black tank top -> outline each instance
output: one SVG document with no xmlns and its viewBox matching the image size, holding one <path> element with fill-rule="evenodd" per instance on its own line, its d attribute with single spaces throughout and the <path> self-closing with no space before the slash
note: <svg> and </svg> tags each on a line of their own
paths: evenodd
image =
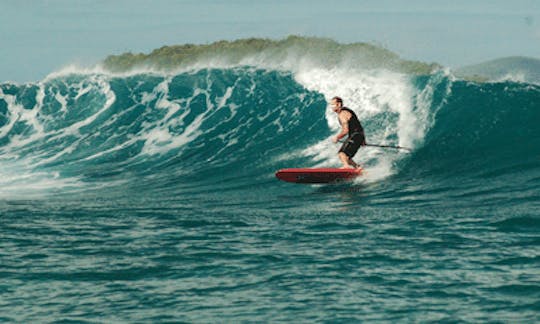
<svg viewBox="0 0 540 324">
<path fill-rule="evenodd" d="M 344 110 L 350 113 L 351 117 L 348 122 L 348 127 L 349 131 L 348 135 L 349 137 L 353 135 L 354 133 L 358 133 L 363 134 L 363 127 L 362 127 L 360 122 L 355 113 L 350 109 L 346 107 L 342 107 L 342 110 Z"/>
</svg>

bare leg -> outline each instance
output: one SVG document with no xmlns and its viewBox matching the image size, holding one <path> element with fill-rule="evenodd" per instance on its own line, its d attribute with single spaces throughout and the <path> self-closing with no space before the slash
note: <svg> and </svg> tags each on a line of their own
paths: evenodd
<svg viewBox="0 0 540 324">
<path fill-rule="evenodd" d="M 350 165 L 355 169 L 359 169 L 360 167 L 360 165 L 355 162 L 350 158 L 349 159 L 349 165 Z"/>
<path fill-rule="evenodd" d="M 352 168 L 356 169 L 360 166 L 356 163 L 343 152 L 341 152 L 338 154 L 340 159 L 343 164 L 343 167 L 341 168 Z"/>
</svg>

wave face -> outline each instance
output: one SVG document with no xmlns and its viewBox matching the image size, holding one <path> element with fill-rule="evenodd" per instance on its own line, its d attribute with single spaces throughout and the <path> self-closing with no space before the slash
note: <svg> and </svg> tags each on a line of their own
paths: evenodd
<svg viewBox="0 0 540 324">
<path fill-rule="evenodd" d="M 538 212 L 540 197 L 540 86 L 520 82 L 479 83 L 460 81 L 443 71 L 420 76 L 337 64 L 329 68 L 304 63 L 293 69 L 279 69 L 262 63 L 249 66 L 207 67 L 169 73 L 143 72 L 124 75 L 84 71 L 55 74 L 40 82 L 25 84 L 0 83 L 0 154 L 1 270 L 8 293 L 3 304 L 11 309 L 0 316 L 5 321 L 31 321 L 55 313 L 55 320 L 152 322 L 173 321 L 202 322 L 229 321 L 323 321 L 372 319 L 386 321 L 424 321 L 441 320 L 533 322 L 538 319 L 538 285 L 534 280 L 538 267 Z M 365 176 L 350 185 L 305 186 L 279 182 L 273 172 L 284 167 L 340 166 L 331 138 L 340 128 L 327 102 L 337 94 L 360 116 L 369 143 L 410 147 L 412 152 L 365 147 L 354 158 L 366 168 Z M 32 310 L 20 300 L 31 300 Z"/>
<path fill-rule="evenodd" d="M 15 164 L 23 160 L 28 173 L 49 173 L 79 185 L 96 182 L 110 184 L 117 180 L 125 181 L 164 177 L 170 180 L 187 175 L 192 177 L 205 169 L 205 177 L 214 170 L 234 168 L 253 159 L 272 158 L 271 152 L 280 150 L 296 131 L 297 135 L 320 125 L 322 111 L 313 107 L 325 102 L 321 95 L 308 91 L 293 81 L 290 74 L 252 69 L 232 69 L 228 70 L 203 70 L 166 77 L 147 74 L 124 77 L 111 77 L 103 75 L 72 75 L 53 79 L 40 84 L 18 86 L 6 84 L 2 86 L 2 151 L 6 162 Z M 305 118 L 297 118 L 305 108 L 320 114 L 305 114 Z M 312 139 L 296 136 L 299 146 Z M 162 187 L 158 179 L 153 184 Z"/>
<path fill-rule="evenodd" d="M 540 129 L 534 121 L 538 120 L 539 112 L 535 105 L 540 98 L 539 86 L 509 82 L 480 84 L 453 80 L 443 73 L 424 76 L 407 76 L 385 72 L 345 73 L 339 70 L 310 69 L 296 74 L 248 67 L 225 69 L 205 69 L 171 75 L 143 74 L 116 76 L 101 74 L 69 74 L 34 84 L 3 84 L 0 88 L 0 147 L 4 169 L 3 192 L 29 193 L 50 190 L 53 182 L 55 190 L 88 189 L 102 186 L 121 188 L 144 185 L 148 188 L 175 188 L 176 184 L 211 180 L 216 182 L 225 177 L 248 177 L 254 184 L 262 178 L 271 178 L 274 170 L 284 166 L 337 166 L 336 147 L 329 137 L 339 129 L 335 115 L 325 104 L 335 93 L 347 99 L 346 104 L 355 109 L 364 124 L 369 142 L 411 147 L 414 151 L 410 155 L 390 150 L 365 148 L 356 157 L 367 169 L 367 181 L 373 181 L 396 175 L 403 177 L 466 178 L 482 175 L 503 176 L 520 172 L 536 177 Z"/>
<path fill-rule="evenodd" d="M 418 148 L 409 161 L 403 176 L 416 178 L 431 179 L 440 187 L 453 188 L 443 192 L 446 197 L 452 192 L 450 196 L 468 206 L 475 204 L 486 205 L 497 203 L 519 204 L 520 200 L 528 208 L 530 202 L 538 200 L 538 190 L 540 171 L 538 160 L 540 153 L 540 128 L 535 121 L 540 119 L 540 111 L 537 106 L 540 95 L 540 86 L 509 82 L 479 84 L 460 81 L 452 82 L 451 94 L 444 98 L 444 104 L 436 113 L 434 126 L 429 132 L 422 147 Z"/>
<path fill-rule="evenodd" d="M 3 84 L 1 88 L 1 147 L 3 163 L 14 168 L 13 173 L 4 184 L 4 188 L 23 190 L 26 184 L 29 190 L 49 187 L 50 182 L 58 181 L 58 187 L 86 189 L 103 186 L 124 188 L 126 182 L 137 186 L 144 182 L 148 189 L 172 187 L 183 182 L 211 179 L 215 182 L 225 176 L 256 175 L 270 178 L 275 168 L 286 165 L 336 164 L 335 147 L 328 138 L 339 129 L 334 115 L 326 104 L 331 89 L 341 86 L 339 93 L 350 96 L 362 90 L 360 97 L 350 101 L 351 105 L 364 108 L 357 110 L 373 140 L 412 146 L 421 142 L 429 114 L 429 105 L 418 98 L 420 107 L 413 106 L 414 98 L 406 97 L 416 91 L 402 75 L 354 75 L 345 78 L 335 71 L 316 70 L 297 74 L 244 67 L 230 69 L 205 69 L 168 76 L 145 74 L 117 77 L 100 74 L 75 74 L 53 78 L 41 83 L 23 85 Z M 394 172 L 392 164 L 399 156 L 386 156 L 372 150 L 360 158 L 368 165 L 378 169 L 374 176 L 384 177 Z"/>
</svg>

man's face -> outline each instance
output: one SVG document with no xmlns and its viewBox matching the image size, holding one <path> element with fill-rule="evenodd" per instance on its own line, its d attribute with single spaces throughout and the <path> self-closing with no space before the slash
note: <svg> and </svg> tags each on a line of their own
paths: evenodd
<svg viewBox="0 0 540 324">
<path fill-rule="evenodd" d="M 331 105 L 334 112 L 339 112 L 339 111 L 341 107 L 341 105 L 337 100 L 333 99 L 331 102 Z"/>
</svg>

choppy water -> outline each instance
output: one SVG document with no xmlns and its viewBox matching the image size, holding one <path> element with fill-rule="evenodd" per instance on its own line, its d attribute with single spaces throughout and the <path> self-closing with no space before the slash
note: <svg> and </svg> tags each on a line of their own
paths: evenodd
<svg viewBox="0 0 540 324">
<path fill-rule="evenodd" d="M 367 320 L 398 321 L 534 322 L 540 320 L 540 87 L 522 82 L 475 83 L 456 80 L 446 72 L 415 76 L 387 72 L 314 67 L 293 71 L 243 66 L 199 69 L 168 74 L 148 73 L 113 75 L 102 73 L 64 73 L 33 84 L 0 83 L 0 320 L 17 322 L 46 321 L 134 322 L 341 321 Z M 284 167 L 339 166 L 331 136 L 338 130 L 337 120 L 325 102 L 338 94 L 357 112 L 366 130 L 368 142 L 412 147 L 412 154 L 364 147 L 355 158 L 366 168 L 366 176 L 351 184 L 326 186 L 297 185 L 276 181 L 274 171 Z"/>
</svg>

